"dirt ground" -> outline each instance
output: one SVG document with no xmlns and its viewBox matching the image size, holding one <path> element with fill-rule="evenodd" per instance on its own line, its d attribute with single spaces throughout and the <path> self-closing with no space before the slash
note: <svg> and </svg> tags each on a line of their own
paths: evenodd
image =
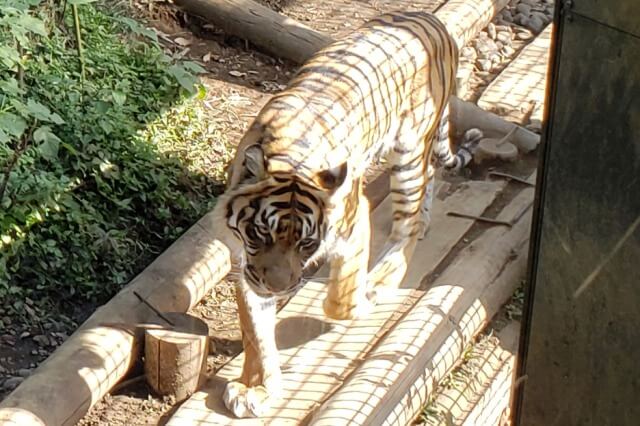
<svg viewBox="0 0 640 426">
<path fill-rule="evenodd" d="M 211 25 L 177 11 L 169 2 L 144 0 L 135 0 L 131 3 L 133 16 L 146 19 L 149 26 L 155 29 L 163 46 L 170 52 L 197 62 L 208 71 L 200 77 L 208 92 L 204 102 L 208 104 L 210 113 L 228 120 L 229 139 L 239 140 L 250 121 L 272 94 L 283 89 L 296 68 L 295 64 L 260 53 L 245 41 L 225 35 Z M 163 424 L 175 407 L 174 401 L 155 397 L 145 383 L 142 368 L 138 365 L 128 377 L 90 411 L 78 424 L 83 426 L 96 425 L 136 425 Z M 232 281 L 223 281 L 191 312 L 207 321 L 210 328 L 213 343 L 208 361 L 208 372 L 212 374 L 231 358 L 241 351 L 240 332 L 237 318 Z M 30 332 L 44 337 L 24 340 L 19 332 L 0 334 L 0 366 L 7 365 L 19 373 L 23 370 L 24 375 L 48 356 L 67 336 L 68 324 L 45 324 L 43 329 Z M 262 0 L 263 4 L 310 23 L 325 2 L 294 0 Z M 471 77 L 467 98 L 474 100 L 484 88 L 509 61 L 505 61 L 491 71 L 474 71 Z M 512 167 L 503 170 L 523 176 L 535 166 L 535 154 L 525 158 L 525 168 Z M 492 163 L 470 171 L 472 178 L 481 180 Z M 525 45 L 526 41 L 514 41 L 513 47 L 516 52 Z M 0 386 L 0 401 L 11 389 Z M 345 30 L 353 26 L 349 21 L 347 26 L 341 24 L 341 29 Z M 356 20 L 361 18 L 355 11 Z M 385 2 L 365 2 L 373 4 Z M 443 2 L 433 2 L 434 6 Z"/>
</svg>

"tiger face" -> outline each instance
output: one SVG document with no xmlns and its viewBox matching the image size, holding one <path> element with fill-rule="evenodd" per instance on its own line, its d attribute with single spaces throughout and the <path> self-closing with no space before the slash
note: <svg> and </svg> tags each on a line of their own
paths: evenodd
<svg viewBox="0 0 640 426">
<path fill-rule="evenodd" d="M 314 180 L 302 180 L 300 176 L 287 173 L 270 173 L 268 163 L 261 146 L 255 143 L 246 149 L 238 181 L 228 201 L 226 215 L 227 225 L 241 242 L 245 253 L 243 269 L 245 279 L 255 292 L 263 296 L 286 296 L 296 291 L 302 284 L 303 270 L 323 254 L 323 245 L 329 232 L 327 210 L 331 193 L 343 183 L 346 175 L 346 164 L 338 170 L 320 172 Z"/>
</svg>

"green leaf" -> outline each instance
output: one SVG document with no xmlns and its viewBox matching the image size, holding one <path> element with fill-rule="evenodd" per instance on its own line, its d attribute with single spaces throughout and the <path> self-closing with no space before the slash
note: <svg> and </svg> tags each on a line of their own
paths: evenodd
<svg viewBox="0 0 640 426">
<path fill-rule="evenodd" d="M 203 67 L 196 63 L 191 61 L 184 61 L 186 62 L 182 62 L 182 66 L 187 70 L 197 74 L 203 73 L 207 72 L 206 71 Z"/>
<path fill-rule="evenodd" d="M 7 143 L 11 140 L 10 138 L 4 130 L 0 129 L 0 143 Z"/>
<path fill-rule="evenodd" d="M 47 36 L 47 32 L 43 21 L 39 19 L 29 15 L 23 14 L 13 23 L 29 31 L 37 34 L 43 36 Z"/>
<path fill-rule="evenodd" d="M 59 146 L 61 141 L 51 130 L 49 126 L 42 126 L 34 131 L 33 137 L 35 142 L 41 144 L 37 147 L 40 153 L 46 161 L 55 161 L 58 157 Z"/>
<path fill-rule="evenodd" d="M 6 67 L 11 68 L 15 65 L 20 62 L 20 57 L 19 52 L 15 48 L 5 45 L 0 45 L 0 60 Z"/>
<path fill-rule="evenodd" d="M 22 117 L 8 112 L 0 113 L 0 128 L 10 134 L 16 138 L 19 138 L 24 132 L 27 126 L 26 121 Z"/>
<path fill-rule="evenodd" d="M 68 4 L 73 5 L 80 5 L 92 3 L 98 1 L 96 0 L 68 0 Z"/>
<path fill-rule="evenodd" d="M 15 96 L 23 94 L 24 90 L 20 88 L 16 79 L 10 77 L 5 80 L 0 80 L 0 90 L 6 94 L 14 95 Z"/>
<path fill-rule="evenodd" d="M 124 104 L 126 100 L 126 94 L 121 92 L 115 91 L 112 94 L 113 99 L 115 103 L 116 104 L 120 106 L 124 105 Z"/>
<path fill-rule="evenodd" d="M 130 18 L 124 17 L 117 17 L 116 20 L 128 26 L 128 27 L 134 34 L 139 35 L 146 37 L 150 39 L 156 43 L 158 42 L 157 35 L 154 31 L 141 25 L 141 24 L 134 20 Z"/>
<path fill-rule="evenodd" d="M 54 112 L 50 114 L 50 120 L 55 124 L 60 125 L 65 123 L 65 122 L 60 115 Z"/>
<path fill-rule="evenodd" d="M 185 89 L 190 93 L 193 93 L 195 90 L 195 85 L 197 82 L 193 75 L 189 73 L 182 67 L 178 65 L 173 65 L 167 69 L 167 72 L 173 76 L 181 86 Z"/>
<path fill-rule="evenodd" d="M 51 121 L 51 113 L 48 107 L 38 102 L 28 98 L 26 106 L 27 110 L 31 116 L 41 121 L 47 122 Z"/>
</svg>

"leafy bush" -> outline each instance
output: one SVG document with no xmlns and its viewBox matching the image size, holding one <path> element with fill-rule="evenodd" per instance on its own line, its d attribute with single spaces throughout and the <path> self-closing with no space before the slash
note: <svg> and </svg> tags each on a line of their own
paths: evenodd
<svg viewBox="0 0 640 426">
<path fill-rule="evenodd" d="M 188 122 L 201 106 L 191 95 L 198 89 L 193 72 L 201 71 L 195 63 L 177 63 L 167 56 L 153 39 L 154 34 L 131 20 L 93 6 L 86 0 L 68 0 L 69 5 L 78 4 L 82 52 L 78 48 L 71 7 L 40 5 L 40 0 L 0 0 L 0 307 L 13 312 L 20 311 L 27 297 L 44 307 L 64 308 L 66 302 L 75 305 L 83 301 L 102 302 L 113 294 L 212 205 L 219 186 L 212 177 L 193 173 L 185 156 L 169 154 L 173 141 L 184 144 L 183 137 L 207 138 L 206 130 Z M 145 129 L 146 124 L 159 120 L 166 126 L 178 125 L 169 132 Z"/>
</svg>

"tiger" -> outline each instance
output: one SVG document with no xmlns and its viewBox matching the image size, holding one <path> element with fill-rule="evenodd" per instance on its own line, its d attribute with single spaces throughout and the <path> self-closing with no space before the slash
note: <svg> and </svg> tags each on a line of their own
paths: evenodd
<svg viewBox="0 0 640 426">
<path fill-rule="evenodd" d="M 218 223 L 224 223 L 225 241 L 240 264 L 240 276 L 236 288 L 238 309 L 245 357 L 241 377 L 227 384 L 223 394 L 224 405 L 237 417 L 262 417 L 282 394 L 282 377 L 275 339 L 276 301 L 292 296 L 303 284 L 304 270 L 323 261 L 329 262 L 329 274 L 323 308 L 328 317 L 342 321 L 368 315 L 386 290 L 401 282 L 418 240 L 423 237 L 429 226 L 433 192 L 433 162 L 452 170 L 469 162 L 465 155 L 451 153 L 448 123 L 449 99 L 454 90 L 459 48 L 441 21 L 431 13 L 402 11 L 384 14 L 369 21 L 350 34 L 317 52 L 301 66 L 283 91 L 273 96 L 262 108 L 241 139 L 229 169 L 227 189 L 213 210 Z M 383 162 L 389 171 L 392 206 L 392 227 L 388 241 L 369 272 L 370 206 L 363 192 L 365 171 L 373 164 Z"/>
</svg>

